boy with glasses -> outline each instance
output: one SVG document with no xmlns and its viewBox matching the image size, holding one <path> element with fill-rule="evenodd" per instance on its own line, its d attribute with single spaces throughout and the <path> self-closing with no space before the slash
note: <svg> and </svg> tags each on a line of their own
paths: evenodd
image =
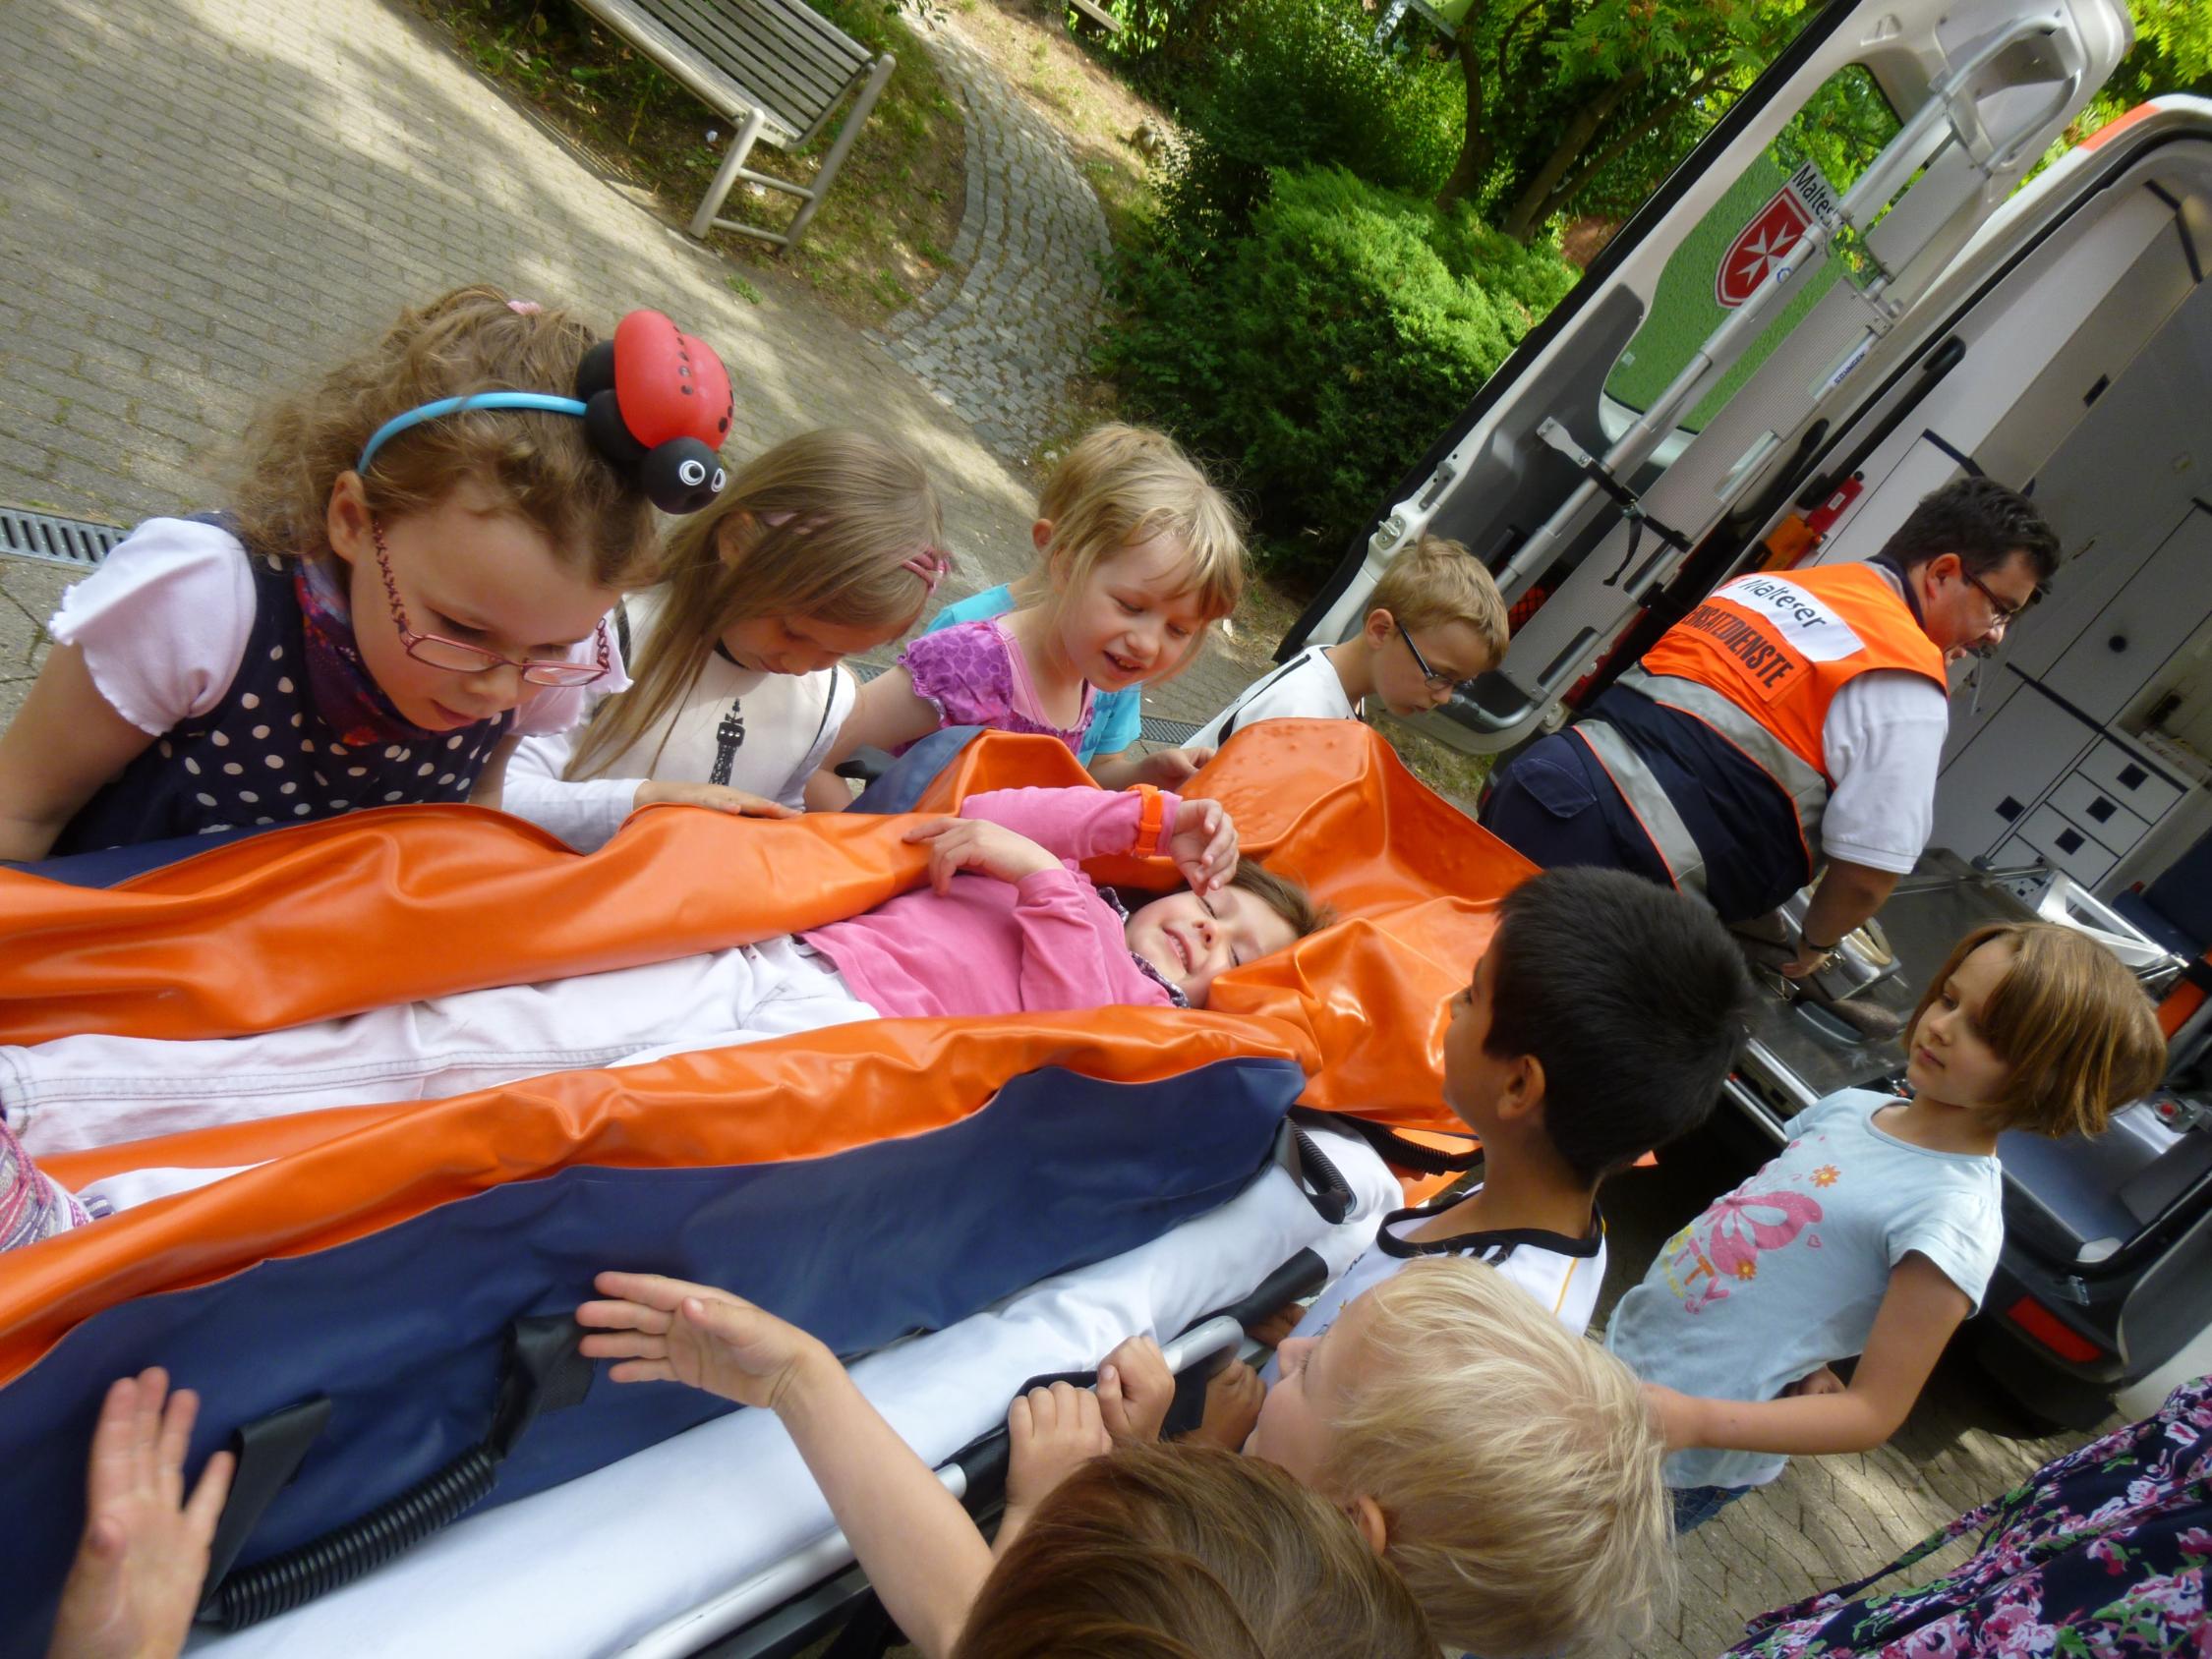
<svg viewBox="0 0 2212 1659">
<path fill-rule="evenodd" d="M 1338 645 L 1312 645 L 1252 685 L 1189 739 L 1186 748 L 1214 748 L 1254 720 L 1285 717 L 1360 718 L 1370 696 L 1393 715 L 1410 715 L 1443 706 L 1462 684 L 1493 666 L 1505 654 L 1509 634 L 1505 605 L 1488 571 L 1459 543 L 1425 535 L 1395 558 L 1377 584 L 1360 632 Z"/>
</svg>

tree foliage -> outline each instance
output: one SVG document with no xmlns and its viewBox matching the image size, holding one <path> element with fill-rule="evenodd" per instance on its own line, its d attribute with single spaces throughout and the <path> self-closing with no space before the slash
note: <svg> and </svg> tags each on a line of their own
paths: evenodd
<svg viewBox="0 0 2212 1659">
<path fill-rule="evenodd" d="M 2129 10 L 2135 26 L 2137 43 L 2066 137 L 2067 142 L 2077 141 L 2143 101 L 2166 93 L 2188 92 L 2212 98 L 2212 5 L 2203 0 L 2130 0 Z"/>
<path fill-rule="evenodd" d="M 1461 152 L 1439 200 L 1472 201 L 1506 233 L 1524 241 L 1561 212 L 1626 216 L 1794 34 L 1811 8 L 1802 0 L 1474 0 L 1455 30 L 1453 46 L 1462 76 L 1465 111 Z"/>
<path fill-rule="evenodd" d="M 1136 415 L 1163 424 L 1201 454 L 1227 465 L 1227 476 L 1253 508 L 1271 564 L 1290 573 L 1326 571 L 1389 486 L 1460 411 L 1520 339 L 1571 287 L 1577 274 L 1551 248 L 1522 246 L 1483 226 L 1464 208 L 1440 209 L 1423 197 L 1376 188 L 1336 166 L 1276 173 L 1246 230 L 1199 265 L 1160 249 L 1125 261 L 1118 286 L 1128 311 L 1107 328 L 1099 357 Z"/>
</svg>

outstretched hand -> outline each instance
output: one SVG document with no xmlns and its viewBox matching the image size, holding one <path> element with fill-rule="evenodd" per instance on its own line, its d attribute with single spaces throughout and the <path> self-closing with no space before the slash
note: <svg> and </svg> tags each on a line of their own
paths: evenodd
<svg viewBox="0 0 2212 1659">
<path fill-rule="evenodd" d="M 51 1659 L 138 1659 L 180 1652 L 201 1597 L 212 1536 L 229 1490 L 234 1460 L 227 1450 L 211 1456 L 188 1500 L 184 1495 L 183 1466 L 199 1403 L 189 1389 L 169 1395 L 167 1373 L 157 1367 L 111 1385 L 95 1427 L 88 1467 L 87 1525 L 63 1590 L 49 1653 Z"/>
<path fill-rule="evenodd" d="M 638 785 L 633 798 L 633 810 L 656 804 L 674 804 L 704 807 L 734 816 L 765 818 L 790 818 L 802 816 L 797 810 L 753 793 L 710 782 L 647 780 Z"/>
<path fill-rule="evenodd" d="M 1209 747 L 1162 749 L 1145 756 L 1136 769 L 1133 781 L 1150 784 L 1161 789 L 1178 790 L 1211 761 L 1216 751 Z"/>
<path fill-rule="evenodd" d="M 1166 850 L 1193 890 L 1204 896 L 1224 888 L 1236 873 L 1239 861 L 1237 831 L 1228 812 L 1217 801 L 1182 797 L 1179 804 L 1175 826 L 1166 840 Z"/>
<path fill-rule="evenodd" d="M 943 818 L 915 826 L 902 836 L 906 843 L 928 843 L 930 884 L 939 897 L 947 894 L 954 876 L 963 869 L 971 869 L 1013 885 L 1025 876 L 1060 867 L 1061 861 L 1041 845 L 1001 825 L 978 819 Z"/>
<path fill-rule="evenodd" d="M 609 1374 L 615 1383 L 675 1380 L 744 1404 L 776 1409 L 808 1365 L 837 1361 L 816 1338 L 726 1290 L 655 1275 L 603 1272 L 593 1284 L 608 1299 L 587 1302 L 576 1308 L 576 1321 L 594 1331 L 579 1344 L 585 1357 L 617 1359 Z"/>
</svg>

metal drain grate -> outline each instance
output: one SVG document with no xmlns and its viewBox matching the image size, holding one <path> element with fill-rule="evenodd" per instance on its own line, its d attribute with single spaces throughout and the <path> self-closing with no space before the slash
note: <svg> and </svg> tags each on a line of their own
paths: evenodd
<svg viewBox="0 0 2212 1659">
<path fill-rule="evenodd" d="M 0 553 L 84 568 L 95 566 L 128 533 L 124 528 L 85 521 L 61 518 L 0 506 Z"/>
</svg>

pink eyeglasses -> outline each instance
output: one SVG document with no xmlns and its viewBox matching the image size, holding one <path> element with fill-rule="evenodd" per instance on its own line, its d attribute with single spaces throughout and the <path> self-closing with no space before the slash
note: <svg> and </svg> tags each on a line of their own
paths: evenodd
<svg viewBox="0 0 2212 1659">
<path fill-rule="evenodd" d="M 611 666 L 611 648 L 604 617 L 596 630 L 596 665 L 555 658 L 510 658 L 483 648 L 441 636 L 417 633 L 411 629 L 392 574 L 379 522 L 372 515 L 370 520 L 375 550 L 392 617 L 407 655 L 428 665 L 459 673 L 479 673 L 506 665 L 517 668 L 523 681 L 540 686 L 574 687 L 592 683 L 607 674 Z"/>
</svg>

